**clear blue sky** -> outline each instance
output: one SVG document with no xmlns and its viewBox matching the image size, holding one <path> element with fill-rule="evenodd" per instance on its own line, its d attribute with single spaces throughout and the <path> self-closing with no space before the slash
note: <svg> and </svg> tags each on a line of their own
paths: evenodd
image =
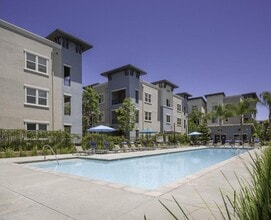
<svg viewBox="0 0 271 220">
<path fill-rule="evenodd" d="M 44 1 L 30 0 L 0 0 L 0 18 L 18 26 L 42 36 L 46 36 L 55 29 L 59 28 L 93 44 L 94 48 L 83 55 L 83 85 L 107 81 L 99 73 L 127 64 L 132 64 L 148 72 L 142 79 L 149 82 L 166 79 L 180 86 L 175 92 L 188 92 L 195 97 L 218 92 L 223 92 L 227 95 L 233 95 L 251 92 L 255 92 L 259 95 L 262 91 L 271 91 L 271 0 L 79 0 L 75 1 L 69 0 L 48 0 Z M 258 119 L 267 119 L 267 112 L 264 108 L 258 108 Z"/>
</svg>

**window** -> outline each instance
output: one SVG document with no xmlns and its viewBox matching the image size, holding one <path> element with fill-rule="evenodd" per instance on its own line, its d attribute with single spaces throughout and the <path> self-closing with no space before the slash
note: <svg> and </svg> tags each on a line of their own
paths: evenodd
<svg viewBox="0 0 271 220">
<path fill-rule="evenodd" d="M 64 95 L 64 115 L 71 115 L 71 96 Z"/>
<path fill-rule="evenodd" d="M 117 116 L 117 112 L 116 111 L 112 111 L 112 124 L 117 124 L 118 123 Z"/>
<path fill-rule="evenodd" d="M 114 91 L 112 93 L 112 104 L 121 104 L 124 100 L 126 97 L 126 90 L 124 89 L 116 91 Z"/>
<path fill-rule="evenodd" d="M 135 99 L 136 103 L 139 103 L 139 91 L 137 90 L 135 90 Z"/>
<path fill-rule="evenodd" d="M 168 98 L 166 101 L 166 106 L 169 107 L 170 107 L 170 100 Z"/>
<path fill-rule="evenodd" d="M 71 134 L 71 125 L 64 125 L 64 131 L 70 134 Z"/>
<path fill-rule="evenodd" d="M 182 105 L 181 104 L 177 104 L 177 111 L 181 112 L 182 110 Z"/>
<path fill-rule="evenodd" d="M 46 123 L 40 123 L 28 122 L 26 123 L 25 124 L 26 130 L 29 131 L 47 131 L 47 128 L 48 124 Z"/>
<path fill-rule="evenodd" d="M 182 119 L 181 118 L 177 118 L 177 126 L 180 127 L 182 126 Z"/>
<path fill-rule="evenodd" d="M 136 118 L 135 123 L 139 123 L 139 110 L 136 110 Z"/>
<path fill-rule="evenodd" d="M 184 114 L 187 114 L 187 111 L 185 106 L 183 106 L 183 110 Z"/>
<path fill-rule="evenodd" d="M 104 94 L 99 94 L 99 101 L 98 99 L 99 104 L 104 103 Z"/>
<path fill-rule="evenodd" d="M 145 121 L 151 121 L 152 120 L 151 117 L 151 112 L 147 112 L 146 110 L 145 115 Z"/>
<path fill-rule="evenodd" d="M 145 102 L 147 103 L 151 103 L 151 94 L 147 93 L 145 93 Z"/>
<path fill-rule="evenodd" d="M 25 68 L 32 71 L 38 72 L 44 74 L 48 74 L 48 59 L 34 54 L 29 52 L 25 52 Z"/>
<path fill-rule="evenodd" d="M 71 74 L 70 67 L 66 66 L 64 66 L 64 85 L 69 86 L 71 86 Z"/>
<path fill-rule="evenodd" d="M 29 87 L 25 87 L 25 104 L 35 105 L 40 106 L 44 106 L 48 107 L 48 91 L 40 89 L 33 88 Z"/>
<path fill-rule="evenodd" d="M 166 115 L 166 123 L 170 123 L 171 121 L 171 116 L 170 115 Z"/>
</svg>

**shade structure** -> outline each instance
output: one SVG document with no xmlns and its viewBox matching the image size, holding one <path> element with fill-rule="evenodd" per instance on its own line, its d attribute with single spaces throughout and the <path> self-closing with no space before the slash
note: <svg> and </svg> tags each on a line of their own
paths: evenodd
<svg viewBox="0 0 271 220">
<path fill-rule="evenodd" d="M 188 134 L 190 136 L 198 136 L 203 134 L 200 132 L 195 131 Z"/>
<path fill-rule="evenodd" d="M 88 132 L 105 133 L 107 133 L 111 132 L 116 131 L 116 129 L 103 125 L 100 125 L 87 129 Z"/>
<path fill-rule="evenodd" d="M 146 128 L 141 131 L 139 132 L 143 134 L 149 134 L 156 133 L 158 132 L 150 128 Z"/>
</svg>

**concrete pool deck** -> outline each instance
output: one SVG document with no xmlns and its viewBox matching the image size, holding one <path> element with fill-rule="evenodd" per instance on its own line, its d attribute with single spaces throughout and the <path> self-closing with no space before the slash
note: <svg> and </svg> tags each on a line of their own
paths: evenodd
<svg viewBox="0 0 271 220">
<path fill-rule="evenodd" d="M 239 157 L 235 157 L 220 163 L 205 170 L 163 187 L 153 190 L 148 190 L 100 181 L 90 180 L 86 178 L 34 169 L 27 166 L 27 164 L 18 164 L 14 162 L 23 162 L 39 160 L 43 160 L 42 156 L 21 158 L 0 159 L 0 219 L 115 219 L 144 219 L 144 215 L 149 219 L 172 219 L 172 217 L 160 203 L 159 200 L 166 204 L 181 220 L 183 217 L 172 197 L 173 195 L 189 216 L 194 219 L 223 219 L 215 203 L 223 208 L 223 203 L 220 190 L 227 194 L 232 195 L 233 191 L 230 184 L 238 191 L 239 187 L 238 181 L 235 175 L 247 179 L 251 179 L 243 161 L 251 161 L 250 157 L 248 153 L 244 153 Z M 180 151 L 194 148 L 177 148 L 169 149 L 100 155 L 96 154 L 83 158 L 110 159 L 119 159 L 129 157 Z M 58 155 L 58 159 L 77 157 L 74 155 Z M 47 159 L 54 159 L 54 156 L 47 156 Z M 230 183 L 225 180 L 224 174 Z M 209 208 L 205 207 L 207 202 Z M 254 152 L 260 151 L 255 149 Z"/>
</svg>

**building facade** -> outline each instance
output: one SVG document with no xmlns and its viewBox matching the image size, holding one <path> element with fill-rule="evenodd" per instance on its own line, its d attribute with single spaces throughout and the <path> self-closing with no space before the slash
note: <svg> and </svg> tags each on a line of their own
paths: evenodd
<svg viewBox="0 0 271 220">
<path fill-rule="evenodd" d="M 76 134 L 82 134 L 82 97 L 82 54 L 93 46 L 58 29 L 53 32 L 45 38 L 20 28 L 4 21 L 0 19 L 0 128 L 5 129 L 47 130 L 66 130 Z"/>
<path fill-rule="evenodd" d="M 141 80 L 141 76 L 146 74 L 146 72 L 132 65 L 128 65 L 108 71 L 101 74 L 102 76 L 107 77 L 108 81 L 105 83 L 91 85 L 100 96 L 99 105 L 101 113 L 99 124 L 104 124 L 118 128 L 117 116 L 115 110 L 121 106 L 125 98 L 131 98 L 135 104 L 137 111 L 137 121 L 135 127 L 130 136 L 133 138 L 138 136 L 140 132 L 147 128 L 162 133 L 171 133 L 175 132 L 180 133 L 187 133 L 187 115 L 184 111 L 187 107 L 186 100 L 181 96 L 174 93 L 174 89 L 179 87 L 174 84 L 166 80 L 162 80 L 151 83 Z"/>
<path fill-rule="evenodd" d="M 224 143 L 227 141 L 232 142 L 242 140 L 249 142 L 253 139 L 254 126 L 252 122 L 256 119 L 256 113 L 252 113 L 244 116 L 243 121 L 245 122 L 241 129 L 240 116 L 230 117 L 225 119 L 221 121 L 221 125 L 220 126 L 218 118 L 210 118 L 208 121 L 208 126 L 211 131 L 211 137 L 214 142 L 220 142 Z M 189 113 L 196 109 L 202 113 L 209 113 L 214 112 L 219 105 L 224 106 L 228 104 L 237 104 L 243 101 L 247 98 L 251 98 L 257 100 L 258 100 L 257 93 L 250 93 L 231 96 L 227 96 L 222 92 L 218 93 L 214 93 L 205 95 L 205 99 L 202 97 L 189 98 L 188 105 Z M 256 109 L 256 103 L 252 103 L 252 107 Z"/>
</svg>

